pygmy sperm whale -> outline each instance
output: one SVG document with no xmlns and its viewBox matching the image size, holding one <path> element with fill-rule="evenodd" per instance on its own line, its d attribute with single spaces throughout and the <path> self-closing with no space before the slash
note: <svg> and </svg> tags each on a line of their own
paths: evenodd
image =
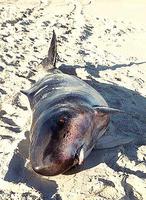
<svg viewBox="0 0 146 200">
<path fill-rule="evenodd" d="M 42 60 L 40 67 L 48 73 L 43 78 L 39 80 L 28 90 L 21 91 L 28 97 L 32 113 L 32 121 L 30 133 L 30 147 L 29 152 L 32 169 L 37 173 L 46 176 L 51 176 L 60 174 L 65 172 L 75 165 L 81 165 L 85 159 L 90 153 L 94 147 L 97 141 L 105 132 L 110 121 L 110 114 L 121 112 L 120 110 L 109 107 L 107 103 L 101 95 L 93 88 L 81 79 L 71 75 L 62 73 L 61 71 L 56 68 L 57 44 L 56 35 L 53 30 L 53 34 L 47 57 Z"/>
</svg>

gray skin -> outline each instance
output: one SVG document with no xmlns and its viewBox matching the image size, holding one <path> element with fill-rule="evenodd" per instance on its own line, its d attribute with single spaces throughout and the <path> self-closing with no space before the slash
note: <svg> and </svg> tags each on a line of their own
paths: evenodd
<svg viewBox="0 0 146 200">
<path fill-rule="evenodd" d="M 32 120 L 30 141 L 30 160 L 33 170 L 39 174 L 49 176 L 57 175 L 68 170 L 75 165 L 79 164 L 80 165 L 89 154 L 99 138 L 103 135 L 106 130 L 110 120 L 110 113 L 121 112 L 117 109 L 108 108 L 108 105 L 102 96 L 93 88 L 79 78 L 61 72 L 55 68 L 57 50 L 56 45 L 56 36 L 53 30 L 53 35 L 48 53 L 48 57 L 42 61 L 41 66 L 47 71 L 47 75 L 36 83 L 27 91 L 21 91 L 28 97 L 32 111 Z"/>
</svg>

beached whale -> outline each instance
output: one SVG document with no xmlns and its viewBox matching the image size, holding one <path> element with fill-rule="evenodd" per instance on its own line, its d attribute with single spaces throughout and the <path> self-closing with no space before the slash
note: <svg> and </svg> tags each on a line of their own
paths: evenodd
<svg viewBox="0 0 146 200">
<path fill-rule="evenodd" d="M 110 120 L 110 113 L 116 113 L 121 111 L 113 108 L 109 108 L 107 103 L 99 93 L 89 85 L 79 78 L 61 72 L 55 68 L 57 51 L 57 45 L 55 32 L 53 30 L 53 35 L 47 57 L 42 62 L 40 65 L 42 69 L 47 71 L 47 75 L 43 78 L 39 80 L 27 91 L 21 91 L 28 97 L 32 111 L 32 121 L 30 139 L 30 161 L 34 171 L 42 175 L 51 176 L 63 173 L 68 170 L 73 166 L 79 164 L 79 166 L 90 153 L 98 140 L 103 135 L 107 128 Z"/>
</svg>

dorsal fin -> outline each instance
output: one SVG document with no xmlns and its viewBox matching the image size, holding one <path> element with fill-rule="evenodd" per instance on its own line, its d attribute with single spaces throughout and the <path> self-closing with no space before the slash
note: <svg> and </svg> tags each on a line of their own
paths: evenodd
<svg viewBox="0 0 146 200">
<path fill-rule="evenodd" d="M 30 104 L 32 104 L 35 93 L 37 92 L 42 85 L 44 80 L 46 80 L 45 75 L 49 73 L 56 73 L 60 71 L 58 70 L 56 70 L 56 65 L 57 47 L 57 43 L 55 31 L 53 29 L 53 33 L 47 57 L 43 59 L 41 63 L 36 67 L 34 77 L 33 75 L 34 80 L 39 80 L 41 81 L 37 81 L 29 90 L 21 90 L 22 93 L 27 96 L 30 102 Z"/>
<path fill-rule="evenodd" d="M 51 42 L 50 47 L 48 51 L 48 60 L 49 64 L 54 65 L 52 66 L 56 67 L 56 63 L 57 49 L 57 43 L 55 31 L 53 29 L 53 34 Z"/>
<path fill-rule="evenodd" d="M 46 58 L 45 57 L 41 63 L 43 66 L 47 71 L 53 69 L 57 68 L 56 67 L 56 63 L 57 49 L 57 43 L 55 31 L 53 29 L 53 33 L 50 45 L 48 52 L 48 54 Z"/>
</svg>

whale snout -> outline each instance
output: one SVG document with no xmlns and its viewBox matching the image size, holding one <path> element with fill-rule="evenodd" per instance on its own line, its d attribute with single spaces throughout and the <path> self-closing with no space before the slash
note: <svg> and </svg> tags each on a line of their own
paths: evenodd
<svg viewBox="0 0 146 200">
<path fill-rule="evenodd" d="M 32 169 L 37 173 L 41 175 L 47 176 L 51 175 L 50 172 L 49 174 L 47 169 L 48 168 L 46 168 L 42 166 L 32 166 Z"/>
<path fill-rule="evenodd" d="M 38 174 L 45 176 L 53 176 L 64 173 L 66 171 L 70 169 L 74 164 L 74 159 L 70 158 L 72 159 L 69 159 L 65 161 L 61 160 L 63 161 L 56 161 L 48 163 L 47 164 L 47 165 L 32 164 L 32 169 Z"/>
<path fill-rule="evenodd" d="M 60 174 L 59 173 L 59 171 L 57 171 L 54 167 L 50 169 L 48 167 L 40 166 L 32 166 L 33 170 L 38 174 L 45 176 L 52 176 Z"/>
</svg>

